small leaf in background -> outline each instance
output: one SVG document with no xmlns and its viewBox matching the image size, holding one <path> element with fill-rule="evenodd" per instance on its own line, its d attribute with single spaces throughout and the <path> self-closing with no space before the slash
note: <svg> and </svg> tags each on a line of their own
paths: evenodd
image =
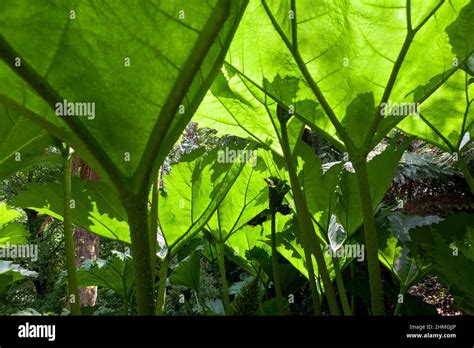
<svg viewBox="0 0 474 348">
<path fill-rule="evenodd" d="M 224 310 L 223 303 L 221 299 L 218 299 L 210 300 L 209 299 L 205 301 L 205 306 L 210 312 L 204 313 L 207 315 L 224 315 Z"/>
<path fill-rule="evenodd" d="M 27 244 L 28 240 L 30 234 L 25 227 L 24 224 L 15 222 L 0 228 L 0 248 L 6 244 Z"/>
<path fill-rule="evenodd" d="M 4 225 L 5 225 L 23 217 L 24 215 L 17 210 L 11 208 L 7 206 L 7 204 L 3 202 L 0 202 L 0 228 Z"/>
<path fill-rule="evenodd" d="M 432 225 L 440 222 L 442 218 L 435 216 L 421 216 L 409 215 L 398 212 L 391 213 L 382 213 L 378 220 L 385 220 L 383 221 L 378 221 L 379 227 L 379 259 L 394 275 L 403 287 L 406 289 L 412 285 L 428 272 L 430 268 L 430 262 L 422 255 L 412 255 L 407 243 L 411 241 L 410 236 L 410 231 L 416 227 Z"/>
<path fill-rule="evenodd" d="M 0 300 L 3 300 L 7 294 L 9 289 L 14 283 L 19 281 L 27 277 L 38 277 L 38 272 L 30 271 L 24 268 L 17 264 L 15 264 L 11 261 L 6 261 L 0 260 Z"/>
<path fill-rule="evenodd" d="M 233 234 L 248 223 L 257 215 L 263 211 L 268 207 L 268 202 L 266 188 L 264 180 L 268 174 L 264 161 L 258 155 L 259 151 L 251 147 L 245 147 L 241 152 L 244 158 L 251 158 L 251 160 L 245 160 L 245 164 L 235 181 L 216 210 L 216 212 L 209 221 L 208 226 L 216 239 L 223 242 Z M 230 151 L 236 151 L 225 147 Z"/>
<path fill-rule="evenodd" d="M 107 184 L 100 182 L 73 178 L 72 183 L 72 193 L 74 198 L 75 204 L 74 214 L 72 214 L 73 222 L 76 225 L 100 236 L 128 243 L 130 243 L 130 234 L 127 216 L 124 209 L 120 203 L 118 196 Z M 35 210 L 42 214 L 49 215 L 59 220 L 63 220 L 63 193 L 62 184 L 53 182 L 48 183 L 31 183 L 27 185 L 26 190 L 19 193 L 14 197 L 11 203 L 16 206 Z"/>
<path fill-rule="evenodd" d="M 99 259 L 93 260 L 88 260 L 83 263 L 77 274 L 78 282 L 78 286 L 81 287 L 97 286 L 112 290 L 121 297 L 123 301 L 128 301 L 134 284 L 134 276 L 132 268 L 131 256 L 121 252 L 114 250 L 112 258 L 108 260 Z"/>
<path fill-rule="evenodd" d="M 443 219 L 438 216 L 434 215 L 428 216 L 421 216 L 409 215 L 397 212 L 396 212 L 389 215 L 388 218 L 389 222 L 390 222 L 393 234 L 403 243 L 410 241 L 409 231 L 416 227 L 440 223 Z"/>
<path fill-rule="evenodd" d="M 232 162 L 218 162 L 218 149 L 213 150 L 206 154 L 203 148 L 193 151 L 185 156 L 177 163 L 171 167 L 171 173 L 163 176 L 163 188 L 160 192 L 159 203 L 159 223 L 171 252 L 176 252 L 197 234 L 209 221 L 218 207 L 241 175 L 244 168 L 248 166 L 238 161 Z"/>
<path fill-rule="evenodd" d="M 11 208 L 5 203 L 1 202 L 0 205 L 0 246 L 7 244 L 23 244 L 27 243 L 30 234 L 27 230 L 24 224 L 16 221 L 24 218 L 24 213 L 22 213 L 18 210 Z"/>
<path fill-rule="evenodd" d="M 170 283 L 173 285 L 177 285 L 182 286 L 199 291 L 200 281 L 200 267 L 201 251 L 197 250 L 192 253 L 178 263 L 176 267 L 172 268 L 172 272 L 170 276 Z"/>
</svg>

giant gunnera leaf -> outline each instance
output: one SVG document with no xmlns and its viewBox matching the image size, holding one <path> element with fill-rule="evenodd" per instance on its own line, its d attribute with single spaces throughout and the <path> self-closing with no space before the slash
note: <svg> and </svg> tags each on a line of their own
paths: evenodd
<svg viewBox="0 0 474 348">
<path fill-rule="evenodd" d="M 106 179 L 110 179 L 119 191 L 137 192 L 139 187 L 145 185 L 152 168 L 155 172 L 187 124 L 219 69 L 231 39 L 245 7 L 246 1 L 213 0 L 209 1 L 135 1 L 120 2 L 109 0 L 99 2 L 90 0 L 82 1 L 65 0 L 51 1 L 24 0 L 16 1 L 0 1 L 0 102 L 3 106 L 0 112 L 1 120 L 9 116 L 4 107 L 13 112 L 19 112 L 73 147 L 79 155 Z"/>
</svg>

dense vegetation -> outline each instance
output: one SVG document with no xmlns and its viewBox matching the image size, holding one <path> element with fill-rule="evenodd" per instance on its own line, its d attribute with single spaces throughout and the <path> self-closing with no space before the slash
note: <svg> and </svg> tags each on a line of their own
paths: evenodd
<svg viewBox="0 0 474 348">
<path fill-rule="evenodd" d="M 474 149 L 472 139 L 474 63 L 474 1 L 307 1 L 285 0 L 133 1 L 5 0 L 0 3 L 0 314 L 187 315 L 359 315 L 474 314 L 474 200 Z"/>
</svg>

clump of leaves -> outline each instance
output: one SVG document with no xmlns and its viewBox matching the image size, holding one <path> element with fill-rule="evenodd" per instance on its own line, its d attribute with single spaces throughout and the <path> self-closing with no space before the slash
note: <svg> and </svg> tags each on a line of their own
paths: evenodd
<svg viewBox="0 0 474 348">
<path fill-rule="evenodd" d="M 473 203 L 473 195 L 461 171 L 455 165 L 454 156 L 450 154 L 418 140 L 411 143 L 417 147 L 416 151 L 404 153 L 391 186 L 385 197 L 386 202 L 391 203 L 397 201 L 403 201 L 404 205 L 399 205 L 400 210 L 405 213 L 424 216 L 433 214 L 445 216 L 458 212 L 472 212 L 474 208 Z"/>
</svg>

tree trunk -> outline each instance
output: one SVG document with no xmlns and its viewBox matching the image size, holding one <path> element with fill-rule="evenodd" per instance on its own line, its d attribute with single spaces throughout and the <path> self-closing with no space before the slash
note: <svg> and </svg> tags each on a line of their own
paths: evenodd
<svg viewBox="0 0 474 348">
<path fill-rule="evenodd" d="M 74 237 L 76 260 L 76 267 L 79 268 L 84 261 L 98 258 L 100 249 L 100 237 L 91 233 L 85 229 L 77 227 L 75 227 Z M 100 178 L 94 170 L 86 164 L 78 157 L 76 156 L 73 162 L 73 174 L 84 180 L 100 181 Z M 91 307 L 96 304 L 97 296 L 97 287 L 79 288 L 80 303 L 81 307 Z"/>
</svg>

